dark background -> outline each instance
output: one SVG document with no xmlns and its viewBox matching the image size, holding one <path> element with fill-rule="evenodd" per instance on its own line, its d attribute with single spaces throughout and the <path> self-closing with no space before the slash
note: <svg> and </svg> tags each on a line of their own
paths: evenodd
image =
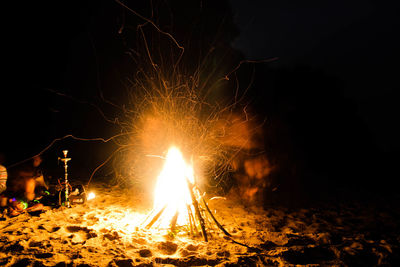
<svg viewBox="0 0 400 267">
<path fill-rule="evenodd" d="M 239 74 L 245 78 L 255 70 L 256 78 L 247 96 L 259 118 L 266 118 L 265 129 L 266 150 L 272 162 L 280 166 L 278 173 L 274 174 L 283 188 L 298 187 L 323 194 L 333 188 L 390 192 L 394 187 L 400 145 L 399 141 L 397 96 L 399 63 L 398 10 L 394 4 L 371 1 L 302 1 L 231 1 L 195 1 L 188 3 L 182 1 L 152 2 L 159 23 L 175 21 L 174 27 L 166 26 L 182 43 L 218 40 L 218 46 L 236 49 L 237 58 L 257 60 L 279 57 L 275 62 L 243 66 Z M 4 165 L 8 166 L 37 154 L 53 140 L 68 134 L 86 138 L 111 136 L 120 130 L 105 120 L 95 107 L 100 107 L 111 119 L 119 113 L 105 103 L 104 98 L 117 103 L 123 100 L 122 89 L 126 80 L 136 68 L 126 53 L 131 44 L 129 34 L 134 34 L 135 25 L 142 21 L 128 12 L 116 2 L 110 1 L 47 1 L 3 4 L 2 31 L 2 48 L 1 133 L 0 151 L 7 157 Z M 87 177 L 93 169 L 106 158 L 112 149 L 112 145 L 66 139 L 57 143 L 43 154 L 48 166 L 56 166 L 61 150 L 68 149 L 80 176 Z M 146 16 L 151 16 L 149 1 L 139 4 L 127 0 L 128 5 Z M 123 34 L 117 33 L 122 24 L 125 28 Z"/>
</svg>

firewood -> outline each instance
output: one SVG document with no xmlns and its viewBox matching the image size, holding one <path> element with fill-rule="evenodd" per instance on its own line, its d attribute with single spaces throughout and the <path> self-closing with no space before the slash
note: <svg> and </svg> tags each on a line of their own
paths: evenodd
<svg viewBox="0 0 400 267">
<path fill-rule="evenodd" d="M 225 228 L 220 224 L 212 213 L 207 204 L 205 200 L 204 201 L 204 197 L 203 199 L 202 197 L 203 203 L 211 217 L 214 221 L 215 223 L 218 227 L 225 235 L 230 236 L 231 236 L 231 234 L 225 230 Z"/>
<path fill-rule="evenodd" d="M 192 204 L 194 207 L 197 219 L 199 220 L 203 236 L 205 242 L 208 242 L 207 232 L 206 232 L 204 219 L 203 218 L 200 212 L 198 201 L 196 199 L 193 190 L 194 186 L 187 180 L 187 182 L 191 197 L 192 201 Z"/>
<path fill-rule="evenodd" d="M 179 215 L 179 211 L 176 211 L 176 212 L 171 221 L 170 225 L 170 229 L 173 233 L 175 230 L 175 229 L 177 221 Z"/>
<path fill-rule="evenodd" d="M 167 205 L 165 205 L 153 218 L 150 222 L 146 227 L 146 229 L 150 229 L 153 224 L 157 221 L 164 211 L 166 209 Z"/>
<path fill-rule="evenodd" d="M 194 221 L 191 208 L 190 205 L 187 205 L 188 216 L 189 220 L 190 232 L 191 236 L 194 236 L 194 228 L 193 230 L 194 226 L 195 228 Z M 197 228 L 195 229 L 196 231 L 196 235 L 197 233 Z"/>
</svg>

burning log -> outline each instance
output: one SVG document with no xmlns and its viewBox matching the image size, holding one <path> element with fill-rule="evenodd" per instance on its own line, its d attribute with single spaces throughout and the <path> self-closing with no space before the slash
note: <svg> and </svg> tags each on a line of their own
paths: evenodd
<svg viewBox="0 0 400 267">
<path fill-rule="evenodd" d="M 187 205 L 188 216 L 189 220 L 190 229 L 190 233 L 193 237 L 194 233 L 193 228 L 195 229 L 196 234 L 198 233 L 197 229 L 195 225 L 193 216 L 192 211 L 190 205 Z"/>
<path fill-rule="evenodd" d="M 173 233 L 175 230 L 176 225 L 179 214 L 179 211 L 177 211 L 171 221 L 170 228 Z"/>
<path fill-rule="evenodd" d="M 193 191 L 194 189 L 194 185 L 192 184 L 187 180 L 187 184 L 189 189 L 192 201 L 192 206 L 193 204 L 196 214 L 198 220 L 199 220 L 202 232 L 203 237 L 206 243 L 207 242 L 208 242 L 207 232 L 206 232 L 204 219 L 203 218 L 200 212 L 199 205 L 197 200 Z"/>
<path fill-rule="evenodd" d="M 194 232 L 198 233 L 196 225 L 196 219 L 200 226 L 203 238 L 205 242 L 208 242 L 208 236 L 206 228 L 206 225 L 204 217 L 208 214 L 212 220 L 217 226 L 226 236 L 231 237 L 231 235 L 218 221 L 212 213 L 207 203 L 204 198 L 201 198 L 201 203 L 197 200 L 195 192 L 195 185 L 191 183 L 191 182 L 187 180 L 187 185 L 191 196 L 192 204 L 187 206 L 188 218 L 189 218 L 188 222 L 189 224 L 190 234 L 194 236 Z M 165 205 L 151 220 L 146 226 L 145 229 L 150 229 L 160 218 L 167 207 L 167 205 Z M 177 210 L 171 221 L 170 225 L 170 229 L 173 233 L 175 231 L 179 214 Z M 203 216 L 200 207 L 202 203 L 206 212 Z M 194 218 L 192 211 L 192 206 L 196 215 Z"/>
<path fill-rule="evenodd" d="M 150 229 L 154 223 L 158 220 L 163 213 L 167 207 L 167 205 L 165 205 L 153 218 L 146 226 L 146 229 Z"/>
<path fill-rule="evenodd" d="M 191 196 L 192 201 L 192 205 L 187 205 L 188 219 L 190 234 L 193 235 L 198 232 L 196 225 L 196 220 L 200 226 L 203 238 L 205 242 L 208 242 L 208 236 L 204 217 L 208 215 L 210 216 L 212 220 L 216 225 L 227 237 L 233 237 L 219 222 L 212 213 L 207 203 L 204 198 L 201 198 L 201 203 L 197 200 L 195 192 L 195 185 L 187 181 L 188 188 Z M 150 229 L 160 218 L 167 207 L 167 205 L 165 205 L 151 220 L 146 226 L 145 229 Z M 179 213 L 177 210 L 171 221 L 170 225 L 170 229 L 173 233 L 176 229 L 177 222 Z M 200 208 L 202 204 L 206 213 L 203 216 Z M 194 218 L 192 211 L 192 206 L 196 215 Z"/>
<path fill-rule="evenodd" d="M 159 177 L 156 190 L 156 198 L 158 198 L 154 205 L 153 210 L 146 219 L 145 222 L 151 221 L 144 227 L 149 230 L 157 221 L 160 228 L 169 228 L 172 233 L 175 234 L 178 226 L 186 225 L 189 233 L 193 236 L 198 235 L 200 231 L 205 242 L 208 242 L 209 236 L 208 230 L 215 229 L 214 224 L 227 236 L 231 239 L 231 235 L 218 221 L 212 213 L 195 182 L 192 166 L 186 164 L 180 152 L 177 148 L 171 148 L 168 153 L 166 162 L 164 168 Z M 153 216 L 156 211 L 158 212 Z"/>
</svg>

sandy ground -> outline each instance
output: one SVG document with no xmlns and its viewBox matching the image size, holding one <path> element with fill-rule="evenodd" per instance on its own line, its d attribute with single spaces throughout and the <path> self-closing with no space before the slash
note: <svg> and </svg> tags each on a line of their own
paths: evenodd
<svg viewBox="0 0 400 267">
<path fill-rule="evenodd" d="M 147 230 L 142 229 L 141 224 L 149 211 L 150 203 L 146 202 L 139 192 L 115 187 L 111 188 L 98 184 L 94 187 L 97 197 L 83 205 L 76 205 L 69 209 L 64 208 L 49 210 L 38 215 L 25 214 L 0 221 L 0 265 L 11 266 L 162 266 L 166 265 L 187 266 L 276 266 L 299 265 L 360 266 L 381 265 L 394 266 L 400 263 L 398 212 L 380 205 L 365 207 L 354 203 L 346 205 L 338 204 L 325 207 L 291 210 L 283 208 L 273 208 L 265 210 L 253 207 L 245 207 L 235 200 L 218 198 L 209 201 L 210 208 L 214 211 L 217 218 L 232 235 L 234 240 L 243 244 L 236 244 L 217 229 L 209 230 L 210 238 L 209 242 L 205 242 L 200 238 L 191 238 L 184 230 L 173 237 L 165 231 L 153 229 Z"/>
</svg>

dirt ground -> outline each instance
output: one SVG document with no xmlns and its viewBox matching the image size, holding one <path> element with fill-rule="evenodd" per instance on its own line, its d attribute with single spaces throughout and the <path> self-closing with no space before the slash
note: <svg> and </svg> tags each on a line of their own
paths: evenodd
<svg viewBox="0 0 400 267">
<path fill-rule="evenodd" d="M 374 205 L 362 205 L 356 202 L 344 204 L 339 203 L 304 209 L 271 208 L 245 207 L 236 199 L 216 198 L 208 201 L 211 210 L 233 238 L 229 238 L 217 229 L 209 230 L 210 238 L 209 242 L 204 242 L 201 237 L 190 237 L 184 230 L 173 236 L 165 231 L 153 229 L 145 230 L 141 224 L 150 210 L 150 203 L 138 192 L 117 187 L 110 188 L 102 183 L 91 187 L 96 193 L 96 198 L 82 205 L 76 205 L 69 209 L 63 208 L 48 210 L 39 214 L 25 214 L 12 218 L 4 217 L 0 222 L 0 265 L 11 266 L 200 266 L 281 266 L 294 265 L 365 266 L 378 265 L 395 266 L 400 264 L 399 233 L 399 211 L 392 208 L 396 204 L 384 205 L 384 201 L 377 200 Z"/>
</svg>

